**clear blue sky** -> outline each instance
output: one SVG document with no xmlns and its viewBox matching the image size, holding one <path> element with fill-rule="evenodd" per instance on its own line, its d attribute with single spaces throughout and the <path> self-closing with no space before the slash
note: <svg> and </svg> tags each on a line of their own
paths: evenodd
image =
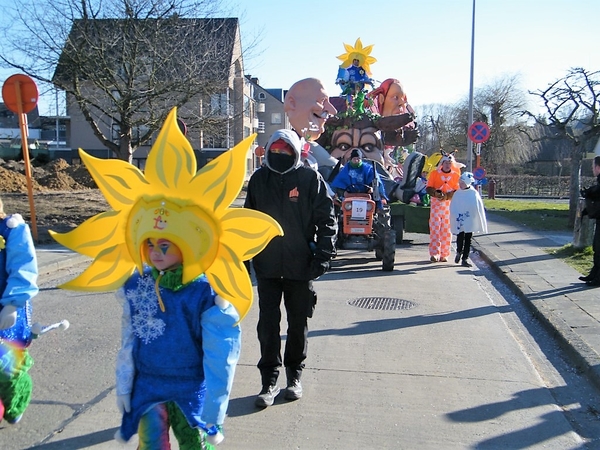
<svg viewBox="0 0 600 450">
<path fill-rule="evenodd" d="M 398 78 L 404 85 L 410 103 L 415 107 L 434 103 L 451 104 L 469 96 L 473 0 L 303 0 L 299 1 L 265 0 L 234 0 L 230 16 L 239 17 L 244 50 L 248 52 L 245 58 L 245 73 L 257 77 L 262 87 L 288 89 L 294 81 L 307 77 L 321 78 L 332 97 L 340 92 L 335 80 L 340 62 L 336 57 L 345 52 L 344 43 L 353 45 L 358 37 L 364 45 L 373 45 L 372 56 L 378 60 L 371 67 L 374 80 Z M 504 75 L 520 75 L 524 90 L 537 90 L 564 76 L 570 67 L 582 67 L 591 71 L 600 70 L 600 0 L 476 0 L 474 87 L 483 86 Z M 40 102 L 41 114 L 54 114 L 50 107 Z M 13 72 L 0 71 L 0 83 Z M 256 46 L 251 49 L 249 43 L 256 40 Z"/>
<path fill-rule="evenodd" d="M 469 96 L 473 0 L 347 0 L 343 1 L 321 0 L 286 1 L 276 0 L 238 0 L 242 37 L 244 43 L 260 35 L 259 54 L 245 59 L 246 73 L 257 77 L 262 87 L 287 89 L 294 81 L 310 76 L 322 79 L 330 95 L 338 95 L 340 91 L 335 82 L 339 61 L 336 57 L 345 52 L 344 43 L 353 45 L 359 37 L 364 45 L 373 45 L 372 55 L 378 60 L 371 67 L 374 80 L 397 78 L 403 83 L 410 103 L 414 106 L 436 103 L 451 104 Z M 582 67 L 590 71 L 600 70 L 600 0 L 476 0 L 475 17 L 474 87 L 483 86 L 505 75 L 520 75 L 524 90 L 537 90 L 564 76 L 570 67 Z"/>
</svg>

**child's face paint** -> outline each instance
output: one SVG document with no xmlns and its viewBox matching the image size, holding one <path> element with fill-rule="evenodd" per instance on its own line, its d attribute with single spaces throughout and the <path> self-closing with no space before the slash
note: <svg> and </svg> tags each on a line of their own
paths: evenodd
<svg viewBox="0 0 600 450">
<path fill-rule="evenodd" d="M 150 264 L 154 266 L 158 270 L 165 270 L 177 267 L 182 263 L 183 259 L 180 249 L 172 242 L 166 239 L 159 239 L 149 238 L 146 243 L 148 250 L 148 256 Z"/>
</svg>

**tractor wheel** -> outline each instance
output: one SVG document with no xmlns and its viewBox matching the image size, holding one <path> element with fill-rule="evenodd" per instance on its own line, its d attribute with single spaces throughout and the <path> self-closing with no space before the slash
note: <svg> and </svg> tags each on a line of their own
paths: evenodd
<svg viewBox="0 0 600 450">
<path fill-rule="evenodd" d="M 375 244 L 374 245 L 374 240 L 372 237 L 368 237 L 367 240 L 367 251 L 369 252 L 373 251 Z"/>
<path fill-rule="evenodd" d="M 377 261 L 381 261 L 383 258 L 383 249 L 380 247 L 376 247 L 375 250 L 375 258 Z"/>
<path fill-rule="evenodd" d="M 404 224 L 404 217 L 402 216 L 392 216 L 393 218 L 393 228 L 395 231 L 395 240 L 396 244 L 402 244 L 403 240 Z"/>
<path fill-rule="evenodd" d="M 383 236 L 383 244 L 382 267 L 382 271 L 392 271 L 394 267 L 395 254 L 396 236 L 396 232 L 392 229 L 386 230 Z"/>
</svg>

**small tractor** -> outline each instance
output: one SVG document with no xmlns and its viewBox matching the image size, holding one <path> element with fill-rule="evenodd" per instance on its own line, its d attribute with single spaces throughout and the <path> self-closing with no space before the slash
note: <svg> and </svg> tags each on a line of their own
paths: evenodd
<svg viewBox="0 0 600 450">
<path fill-rule="evenodd" d="M 392 271 L 394 267 L 396 239 L 396 232 L 391 225 L 391 215 L 389 205 L 383 205 L 380 209 L 376 206 L 379 199 L 377 181 L 373 189 L 373 194 L 361 193 L 352 193 L 346 192 L 343 199 L 339 205 L 340 209 L 338 225 L 339 229 L 337 246 L 342 249 L 365 249 L 369 251 L 375 250 L 375 257 L 378 261 L 382 261 L 382 271 Z"/>
</svg>

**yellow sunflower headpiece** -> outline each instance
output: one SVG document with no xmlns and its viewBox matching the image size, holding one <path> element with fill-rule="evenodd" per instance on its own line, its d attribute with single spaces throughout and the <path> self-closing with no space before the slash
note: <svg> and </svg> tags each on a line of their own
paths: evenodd
<svg viewBox="0 0 600 450">
<path fill-rule="evenodd" d="M 78 153 L 112 209 L 92 217 L 70 232 L 61 234 L 50 231 L 51 236 L 62 245 L 94 259 L 83 274 L 58 287 L 84 291 L 107 291 L 119 289 L 136 268 L 141 274 L 145 258 L 142 251 L 142 244 L 150 237 L 168 239 L 178 246 L 183 256 L 183 283 L 188 283 L 204 273 L 216 293 L 233 304 L 242 319 L 250 308 L 253 298 L 253 290 L 250 278 L 242 262 L 261 252 L 272 238 L 283 234 L 280 225 L 268 215 L 254 210 L 230 207 L 242 188 L 246 169 L 246 156 L 256 135 L 252 135 L 202 168 L 197 173 L 197 163 L 192 147 L 177 125 L 175 107 L 170 113 L 148 156 L 144 173 L 126 161 L 92 157 L 80 149 Z"/>
<path fill-rule="evenodd" d="M 342 61 L 341 68 L 347 68 L 351 66 L 354 59 L 359 59 L 359 64 L 365 71 L 368 76 L 372 76 L 371 72 L 370 65 L 378 61 L 370 55 L 374 45 L 370 45 L 364 48 L 360 38 L 358 38 L 355 43 L 354 48 L 349 44 L 344 43 L 346 53 L 336 57 Z"/>
</svg>

